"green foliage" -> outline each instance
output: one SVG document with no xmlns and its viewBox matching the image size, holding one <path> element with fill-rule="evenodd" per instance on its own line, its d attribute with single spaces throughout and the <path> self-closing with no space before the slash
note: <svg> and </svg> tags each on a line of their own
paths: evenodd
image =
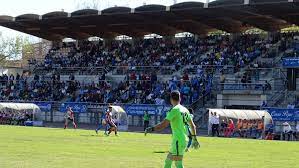
<svg viewBox="0 0 299 168">
<path fill-rule="evenodd" d="M 96 135 L 93 130 L 83 130 L 43 128 L 8 126 L 0 126 L 0 168 L 57 168 L 80 168 L 84 167 L 89 168 L 97 168 L 101 167 L 110 168 L 156 168 L 163 167 L 165 157 L 170 146 L 171 139 L 171 135 L 151 134 L 145 137 L 142 133 L 127 133 L 121 132 L 117 138 L 113 134 L 109 137 L 103 136 L 103 131 Z M 299 168 L 299 146 L 298 142 L 289 142 L 220 138 L 216 138 L 200 137 L 201 148 L 187 153 L 184 158 L 184 164 L 186 168 Z"/>
<path fill-rule="evenodd" d="M 249 29 L 244 32 L 244 34 L 266 34 L 267 32 L 261 29 L 257 28 L 251 28 L 253 29 Z"/>
<path fill-rule="evenodd" d="M 209 36 L 212 35 L 212 36 L 215 35 L 230 35 L 230 33 L 228 33 L 225 31 L 220 30 L 216 30 L 216 31 L 209 32 L 208 34 Z"/>
<path fill-rule="evenodd" d="M 296 25 L 289 27 L 288 27 L 281 30 L 281 32 L 285 33 L 292 32 L 299 32 L 299 26 L 294 26 Z"/>
<path fill-rule="evenodd" d="M 33 53 L 34 48 L 33 47 L 28 38 L 20 36 L 12 37 L 5 37 L 0 34 L 0 65 L 4 66 L 7 60 L 12 60 L 21 59 L 23 53 Z"/>
</svg>

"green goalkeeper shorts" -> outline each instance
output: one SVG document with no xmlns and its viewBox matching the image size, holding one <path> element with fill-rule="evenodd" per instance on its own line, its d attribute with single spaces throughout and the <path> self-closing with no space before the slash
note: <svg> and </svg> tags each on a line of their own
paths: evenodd
<svg viewBox="0 0 299 168">
<path fill-rule="evenodd" d="M 171 145 L 170 152 L 173 156 L 183 156 L 187 147 L 187 143 L 185 142 L 180 141 L 176 140 L 174 140 Z"/>
</svg>

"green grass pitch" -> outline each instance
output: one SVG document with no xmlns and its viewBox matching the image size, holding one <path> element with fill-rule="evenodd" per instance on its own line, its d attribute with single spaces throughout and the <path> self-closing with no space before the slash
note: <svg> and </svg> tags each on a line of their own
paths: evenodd
<svg viewBox="0 0 299 168">
<path fill-rule="evenodd" d="M 109 137 L 102 136 L 102 132 L 98 135 L 89 130 L 68 130 L 49 128 L 17 127 L 15 126 L 0 126 L 0 168 L 136 168 L 162 168 L 171 139 L 171 135 L 151 134 L 145 137 L 142 133 L 127 133 L 121 132 L 119 138 L 112 135 Z M 200 137 L 201 149 L 186 154 L 184 160 L 184 164 L 186 168 L 299 168 L 299 142 L 286 142 L 254 140 L 214 138 Z"/>
</svg>

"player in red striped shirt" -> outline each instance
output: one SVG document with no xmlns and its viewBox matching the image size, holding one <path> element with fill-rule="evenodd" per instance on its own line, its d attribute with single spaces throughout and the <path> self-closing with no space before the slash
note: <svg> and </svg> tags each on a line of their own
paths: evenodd
<svg viewBox="0 0 299 168">
<path fill-rule="evenodd" d="M 106 124 L 108 124 L 110 128 L 107 130 L 109 131 L 108 134 L 105 135 L 110 135 L 111 132 L 114 131 L 116 136 L 117 136 L 117 127 L 112 117 L 112 106 L 110 106 L 109 105 L 108 110 L 105 115 Z"/>
<path fill-rule="evenodd" d="M 68 107 L 67 111 L 65 115 L 65 120 L 64 129 L 66 129 L 68 125 L 68 122 L 71 121 L 73 125 L 73 126 L 76 130 L 77 126 L 74 119 L 74 113 L 71 108 L 72 107 Z"/>
</svg>

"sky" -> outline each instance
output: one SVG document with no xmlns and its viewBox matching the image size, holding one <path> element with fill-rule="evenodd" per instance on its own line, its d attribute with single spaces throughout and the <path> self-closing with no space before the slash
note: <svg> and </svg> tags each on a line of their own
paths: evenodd
<svg viewBox="0 0 299 168">
<path fill-rule="evenodd" d="M 133 8 L 143 5 L 144 3 L 149 4 L 159 4 L 168 6 L 172 5 L 175 1 L 178 3 L 185 2 L 186 0 L 0 0 L 1 5 L 0 6 L 0 15 L 9 15 L 14 17 L 23 14 L 32 13 L 41 15 L 49 12 L 58 11 L 72 12 L 76 10 L 80 9 L 84 6 L 92 4 L 96 4 L 100 10 L 110 7 L 117 6 L 124 6 L 128 7 Z M 31 41 L 35 41 L 39 39 L 38 38 L 6 28 L 0 26 L 0 31 L 2 35 L 7 37 L 16 36 L 28 36 Z M 187 0 L 188 1 L 193 1 L 206 2 L 206 0 Z"/>
</svg>

